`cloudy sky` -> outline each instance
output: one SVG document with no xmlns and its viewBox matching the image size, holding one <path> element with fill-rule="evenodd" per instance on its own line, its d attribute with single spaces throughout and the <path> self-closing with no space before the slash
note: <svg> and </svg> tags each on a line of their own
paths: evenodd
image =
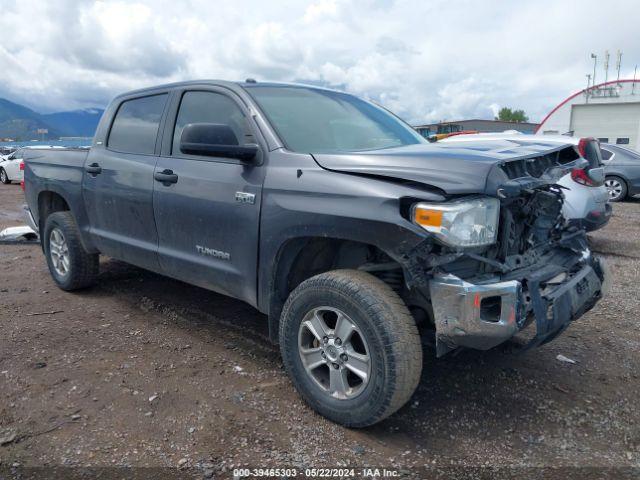
<svg viewBox="0 0 640 480">
<path fill-rule="evenodd" d="M 586 74 L 592 71 L 591 51 L 602 57 L 607 48 L 611 53 L 610 79 L 614 75 L 616 50 L 623 50 L 622 77 L 632 78 L 635 64 L 640 64 L 640 9 L 636 0 L 578 1 L 520 0 L 516 1 L 418 0 L 235 0 L 125 0 L 103 1 L 75 0 L 0 0 L 0 96 L 45 112 L 106 105 L 113 95 L 133 88 L 186 79 L 206 78 L 296 81 L 332 86 L 376 100 L 412 123 L 463 118 L 490 118 L 500 106 L 523 108 L 532 120 L 540 120 L 557 102 L 586 85 Z M 605 79 L 601 63 L 596 74 L 599 80 Z"/>
</svg>

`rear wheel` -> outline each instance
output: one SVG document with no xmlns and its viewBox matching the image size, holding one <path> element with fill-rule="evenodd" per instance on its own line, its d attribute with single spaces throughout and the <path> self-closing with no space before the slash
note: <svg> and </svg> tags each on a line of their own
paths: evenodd
<svg viewBox="0 0 640 480">
<path fill-rule="evenodd" d="M 422 369 L 422 349 L 417 327 L 405 304 L 388 285 L 368 273 L 354 270 L 339 270 L 318 275 L 303 282 L 291 294 L 284 307 L 280 324 L 280 346 L 285 367 L 303 398 L 319 413 L 336 422 L 350 427 L 362 427 L 374 424 L 392 414 L 407 402 L 417 387 Z"/>
<path fill-rule="evenodd" d="M 607 176 L 605 180 L 605 185 L 608 191 L 609 195 L 609 200 L 612 202 L 617 202 L 623 200 L 627 195 L 627 187 L 626 183 L 622 178 L 615 176 Z"/>
<path fill-rule="evenodd" d="M 66 211 L 53 213 L 46 219 L 43 238 L 43 245 L 45 254 L 50 272 L 55 282 L 61 289 L 69 291 L 84 288 L 94 284 L 98 274 L 98 264 L 99 258 L 97 254 L 90 254 L 86 252 L 80 240 L 77 226 L 71 213 Z"/>
<path fill-rule="evenodd" d="M 12 181 L 10 181 L 6 172 L 4 169 L 5 168 L 0 168 L 0 182 L 3 184 L 8 184 Z"/>
</svg>

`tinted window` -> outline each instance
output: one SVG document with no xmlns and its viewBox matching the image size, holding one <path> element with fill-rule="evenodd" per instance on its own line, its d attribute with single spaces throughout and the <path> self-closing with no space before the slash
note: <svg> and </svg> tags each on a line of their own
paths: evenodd
<svg viewBox="0 0 640 480">
<path fill-rule="evenodd" d="M 616 144 L 629 144 L 629 139 L 628 137 L 624 137 L 622 138 L 617 138 L 616 140 Z"/>
<path fill-rule="evenodd" d="M 597 139 L 602 143 L 608 143 L 609 141 L 608 137 L 601 137 Z"/>
<path fill-rule="evenodd" d="M 261 86 L 245 87 L 258 103 L 283 141 L 290 150 L 307 153 L 371 150 L 413 144 L 426 143 L 425 139 L 412 128 L 389 112 L 380 107 L 351 95 L 333 91 L 305 87 Z"/>
<path fill-rule="evenodd" d="M 122 103 L 116 115 L 108 140 L 108 147 L 113 150 L 130 153 L 150 154 L 154 153 L 159 124 L 166 101 L 167 95 L 163 94 L 129 100 Z"/>
<path fill-rule="evenodd" d="M 601 151 L 603 160 L 607 161 L 608 160 L 613 156 L 613 152 L 610 151 L 605 149 L 602 149 Z"/>
<path fill-rule="evenodd" d="M 180 140 L 184 126 L 193 123 L 209 123 L 227 125 L 231 127 L 240 145 L 246 144 L 251 135 L 248 129 L 244 115 L 237 104 L 227 96 L 218 93 L 199 91 L 191 91 L 184 94 L 182 98 L 174 131 L 172 152 L 176 154 L 180 153 Z"/>
</svg>

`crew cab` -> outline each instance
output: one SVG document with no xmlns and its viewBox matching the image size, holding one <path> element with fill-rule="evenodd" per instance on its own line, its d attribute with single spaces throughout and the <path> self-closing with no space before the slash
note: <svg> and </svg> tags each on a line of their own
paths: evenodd
<svg viewBox="0 0 640 480">
<path fill-rule="evenodd" d="M 88 287 L 99 280 L 99 255 L 104 255 L 245 301 L 267 315 L 271 340 L 280 344 L 284 366 L 301 395 L 316 411 L 345 426 L 364 427 L 386 418 L 408 401 L 419 382 L 423 359 L 421 335 L 435 334 L 437 356 L 460 348 L 491 349 L 529 327 L 534 331 L 526 349 L 550 341 L 596 304 L 607 288 L 607 268 L 590 252 L 583 229 L 568 226 L 562 217 L 563 191 L 555 181 L 586 162 L 570 147 L 529 144 L 499 151 L 432 145 L 401 120 L 379 106 L 343 92 L 301 85 L 248 82 L 198 81 L 160 86 L 117 96 L 104 113 L 90 150 L 39 151 L 25 161 L 25 191 L 30 221 L 39 231 L 46 260 L 54 282 L 65 291 Z"/>
</svg>

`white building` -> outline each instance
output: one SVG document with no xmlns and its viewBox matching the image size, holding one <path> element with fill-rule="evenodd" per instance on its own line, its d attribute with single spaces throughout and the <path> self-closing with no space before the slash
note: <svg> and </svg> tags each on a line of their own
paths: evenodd
<svg viewBox="0 0 640 480">
<path fill-rule="evenodd" d="M 629 80 L 611 81 L 593 86 L 575 93 L 559 104 L 545 117 L 536 130 L 536 134 L 560 134 L 569 133 L 576 137 L 594 137 L 599 139 L 603 142 L 623 145 L 640 151 L 640 80 Z"/>
</svg>

